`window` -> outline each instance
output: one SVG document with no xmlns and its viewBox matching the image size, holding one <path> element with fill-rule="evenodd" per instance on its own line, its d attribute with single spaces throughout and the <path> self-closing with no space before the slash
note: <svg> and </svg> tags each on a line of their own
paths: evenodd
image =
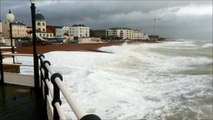
<svg viewBox="0 0 213 120">
<path fill-rule="evenodd" d="M 45 26 L 45 23 L 41 24 L 44 26 Z"/>
<path fill-rule="evenodd" d="M 41 30 L 42 29 L 38 28 L 38 31 L 41 32 Z"/>
<path fill-rule="evenodd" d="M 36 24 L 39 26 L 42 24 L 39 22 Z"/>
<path fill-rule="evenodd" d="M 45 29 L 43 29 L 43 32 L 45 32 Z"/>
</svg>

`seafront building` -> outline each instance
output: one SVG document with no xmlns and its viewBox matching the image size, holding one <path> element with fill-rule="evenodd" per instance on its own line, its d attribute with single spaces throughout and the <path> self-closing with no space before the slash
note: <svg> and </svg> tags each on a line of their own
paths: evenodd
<svg viewBox="0 0 213 120">
<path fill-rule="evenodd" d="M 54 37 L 54 33 L 50 31 L 48 31 L 47 27 L 47 23 L 44 16 L 39 12 L 38 12 L 35 17 L 36 17 L 36 29 L 37 35 L 38 35 L 44 38 L 52 38 Z M 30 34 L 29 34 L 32 30 L 32 28 L 27 26 L 27 25 L 22 22 L 16 21 L 14 22 L 12 22 L 12 34 L 13 38 L 17 38 L 30 37 Z M 9 22 L 7 21 L 3 23 L 2 24 L 2 30 L 3 28 L 2 32 L 5 39 L 9 39 L 10 37 Z"/>
<path fill-rule="evenodd" d="M 134 39 L 140 39 L 144 37 L 144 33 L 138 30 L 134 30 Z"/>
<path fill-rule="evenodd" d="M 55 36 L 58 37 L 63 37 L 65 33 L 63 30 L 63 26 L 57 26 L 53 27 L 55 28 Z"/>
<path fill-rule="evenodd" d="M 13 38 L 20 38 L 29 36 L 27 32 L 28 30 L 27 25 L 22 22 L 14 21 L 16 22 L 12 22 L 12 34 Z M 2 26 L 3 32 L 2 30 L 5 39 L 9 39 L 10 37 L 10 33 L 9 22 L 4 22 L 3 24 L 2 22 Z"/>
<path fill-rule="evenodd" d="M 77 24 L 70 26 L 72 27 L 68 26 L 64 26 L 62 29 L 62 31 L 65 31 L 63 32 L 69 35 L 70 34 L 72 36 L 80 38 L 86 38 L 90 37 L 90 27 L 83 25 L 85 24 L 80 24 L 76 25 Z"/>
<path fill-rule="evenodd" d="M 0 19 L 0 33 L 2 33 L 2 21 Z"/>
<path fill-rule="evenodd" d="M 134 31 L 132 29 L 126 28 L 111 28 L 107 30 L 106 29 L 106 34 L 107 38 L 124 39 L 133 39 Z"/>
<path fill-rule="evenodd" d="M 5 43 L 2 31 L 2 21 L 0 19 L 0 44 L 4 44 Z"/>
<path fill-rule="evenodd" d="M 141 40 L 148 39 L 148 36 L 141 31 L 133 29 L 127 28 L 111 28 L 106 30 L 106 35 L 107 39 L 113 39 L 122 40 L 120 39 L 125 40 L 125 39 L 128 40 Z"/>
<path fill-rule="evenodd" d="M 47 31 L 47 23 L 44 16 L 39 12 L 38 12 L 35 17 L 36 17 L 36 29 L 37 35 L 38 35 L 44 38 L 53 38 L 54 37 L 53 32 Z"/>
<path fill-rule="evenodd" d="M 83 38 L 90 37 L 90 28 L 84 25 L 85 24 L 81 24 L 75 25 L 77 24 L 71 26 L 73 27 L 70 27 L 70 31 L 71 35 L 75 36 L 73 37 Z"/>
</svg>

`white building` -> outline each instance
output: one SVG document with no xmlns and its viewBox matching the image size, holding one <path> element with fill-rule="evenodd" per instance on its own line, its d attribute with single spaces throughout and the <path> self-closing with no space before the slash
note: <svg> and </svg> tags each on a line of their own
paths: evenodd
<svg viewBox="0 0 213 120">
<path fill-rule="evenodd" d="M 116 38 L 127 39 L 133 39 L 134 37 L 134 30 L 127 28 L 111 28 L 107 30 L 106 33 L 107 35 L 105 36 L 110 37 L 116 37 L 114 38 L 118 37 Z"/>
<path fill-rule="evenodd" d="M 12 37 L 14 38 L 18 38 L 27 37 L 30 35 L 26 32 L 28 31 L 27 25 L 21 22 L 15 21 L 17 22 L 12 22 Z M 3 24 L 2 22 L 2 27 L 3 31 L 2 31 L 5 38 L 8 39 L 10 38 L 10 33 L 9 22 L 4 22 Z"/>
<path fill-rule="evenodd" d="M 44 38 L 53 38 L 54 37 L 53 33 L 47 31 L 47 26 L 46 28 L 47 24 L 45 18 L 41 13 L 37 13 L 35 16 L 36 22 L 36 33 L 39 35 Z"/>
<path fill-rule="evenodd" d="M 0 19 L 0 35 L 2 32 L 2 21 Z"/>
<path fill-rule="evenodd" d="M 0 19 L 0 44 L 1 44 L 5 43 L 3 35 L 2 25 L 2 21 Z"/>
<path fill-rule="evenodd" d="M 63 27 L 56 27 L 55 30 L 55 35 L 56 37 L 61 36 L 63 36 L 65 32 L 63 31 Z"/>
<path fill-rule="evenodd" d="M 35 17 L 36 17 L 36 31 L 39 32 L 46 32 L 46 21 L 43 15 L 39 13 L 37 13 Z"/>
<path fill-rule="evenodd" d="M 90 28 L 86 26 L 82 25 L 84 24 L 80 24 L 78 25 L 72 25 L 71 27 L 65 26 L 62 28 L 64 32 L 65 33 L 70 34 L 71 36 L 80 37 L 78 38 L 83 38 L 90 37 Z"/>
<path fill-rule="evenodd" d="M 138 30 L 134 30 L 134 39 L 143 39 L 144 37 L 144 33 Z"/>
<path fill-rule="evenodd" d="M 145 34 L 141 31 L 128 28 L 111 28 L 107 30 L 106 31 L 106 35 L 108 39 L 114 39 L 112 38 L 117 39 L 126 39 L 130 40 L 135 39 L 145 39 L 146 36 L 143 35 Z"/>
</svg>

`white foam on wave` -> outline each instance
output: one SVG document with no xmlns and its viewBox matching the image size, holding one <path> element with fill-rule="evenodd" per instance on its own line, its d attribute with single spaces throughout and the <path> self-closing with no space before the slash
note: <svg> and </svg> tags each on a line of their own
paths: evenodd
<svg viewBox="0 0 213 120">
<path fill-rule="evenodd" d="M 63 75 L 66 88 L 75 96 L 80 104 L 87 113 L 93 113 L 98 115 L 103 119 L 147 119 L 151 120 L 156 119 L 164 119 L 169 115 L 174 115 L 177 111 L 174 110 L 184 111 L 185 107 L 191 107 L 195 112 L 202 111 L 202 106 L 197 106 L 198 102 L 192 100 L 206 95 L 207 95 L 206 89 L 213 90 L 209 83 L 211 80 L 212 76 L 204 75 L 185 75 L 172 73 L 175 71 L 187 69 L 190 65 L 201 64 L 201 65 L 207 62 L 212 62 L 211 59 L 203 57 L 166 56 L 155 53 L 149 51 L 150 48 L 173 47 L 177 44 L 181 47 L 182 44 L 169 42 L 171 43 L 147 44 L 143 44 L 131 45 L 125 44 L 121 46 L 115 46 L 100 48 L 102 50 L 112 52 L 115 54 L 88 52 L 52 52 L 45 54 L 46 59 L 50 60 L 54 69 Z M 69 119 L 71 111 L 63 97 L 63 108 L 66 113 Z M 186 104 L 186 102 L 192 103 L 196 106 L 190 106 L 190 104 Z M 205 115 L 207 113 L 201 113 Z"/>
<path fill-rule="evenodd" d="M 203 45 L 202 48 L 213 48 L 213 44 L 211 43 L 207 43 Z"/>
<path fill-rule="evenodd" d="M 195 41 L 190 41 L 184 40 L 186 41 L 180 41 L 166 42 L 161 45 L 162 48 L 173 49 L 199 49 L 199 47 L 196 43 L 195 45 Z"/>
</svg>

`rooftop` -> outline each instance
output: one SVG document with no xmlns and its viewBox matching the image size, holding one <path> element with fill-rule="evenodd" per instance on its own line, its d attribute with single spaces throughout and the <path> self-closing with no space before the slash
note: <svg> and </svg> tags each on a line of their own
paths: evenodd
<svg viewBox="0 0 213 120">
<path fill-rule="evenodd" d="M 15 21 L 17 22 L 12 22 L 13 25 L 17 25 L 28 26 L 22 22 L 21 22 Z"/>
<path fill-rule="evenodd" d="M 121 29 L 125 29 L 132 30 L 132 29 L 124 27 L 116 27 L 114 28 L 110 28 L 108 29 L 114 30 Z"/>
<path fill-rule="evenodd" d="M 79 26 L 87 27 L 83 24 L 75 24 L 71 26 L 74 27 L 81 27 Z"/>
<path fill-rule="evenodd" d="M 41 13 L 37 13 L 35 16 L 35 19 L 38 20 L 45 20 L 45 18 Z"/>
</svg>

